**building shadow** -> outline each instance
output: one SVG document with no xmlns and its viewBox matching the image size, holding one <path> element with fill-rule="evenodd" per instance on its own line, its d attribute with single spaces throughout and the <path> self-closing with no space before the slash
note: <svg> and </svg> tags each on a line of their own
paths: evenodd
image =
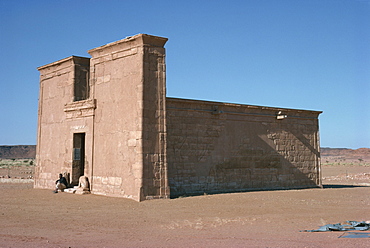
<svg viewBox="0 0 370 248">
<path fill-rule="evenodd" d="M 182 198 L 199 196 L 214 195 L 228 194 L 239 193 L 260 192 L 266 192 L 285 191 L 296 190 L 317 189 L 322 189 L 322 187 L 316 186 L 312 186 L 306 187 L 294 187 L 286 188 L 282 187 L 272 188 L 266 188 L 246 189 L 240 189 L 216 191 L 198 192 L 190 193 L 186 193 L 179 195 L 172 195 L 171 194 L 170 199 L 172 199 Z"/>
<path fill-rule="evenodd" d="M 323 184 L 323 188 L 325 189 L 338 188 L 353 188 L 364 187 L 368 187 L 370 186 L 362 185 L 353 185 L 337 184 Z"/>
</svg>

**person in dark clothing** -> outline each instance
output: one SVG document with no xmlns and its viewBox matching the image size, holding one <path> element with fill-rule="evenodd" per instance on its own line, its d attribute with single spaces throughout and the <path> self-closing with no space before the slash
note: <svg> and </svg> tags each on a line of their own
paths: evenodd
<svg viewBox="0 0 370 248">
<path fill-rule="evenodd" d="M 54 193 L 58 193 L 58 191 L 59 191 L 63 192 L 64 190 L 65 189 L 66 189 L 68 184 L 66 178 L 61 174 L 59 174 L 59 178 L 60 179 L 56 180 L 56 187 Z"/>
</svg>

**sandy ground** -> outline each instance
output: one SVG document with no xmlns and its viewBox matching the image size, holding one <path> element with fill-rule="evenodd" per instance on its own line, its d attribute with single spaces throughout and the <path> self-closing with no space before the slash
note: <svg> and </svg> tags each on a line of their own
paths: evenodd
<svg viewBox="0 0 370 248">
<path fill-rule="evenodd" d="M 32 185 L 28 183 L 0 183 L 0 247 L 370 247 L 370 238 L 340 238 L 346 232 L 328 232 L 320 233 L 300 232 L 301 230 L 316 229 L 321 225 L 343 222 L 347 220 L 365 221 L 370 220 L 370 167 L 356 166 L 348 168 L 341 166 L 323 166 L 324 189 L 284 190 L 211 195 L 164 200 L 154 200 L 138 203 L 132 200 L 92 195 L 78 195 L 63 193 L 53 194 L 51 190 L 32 189 Z"/>
</svg>

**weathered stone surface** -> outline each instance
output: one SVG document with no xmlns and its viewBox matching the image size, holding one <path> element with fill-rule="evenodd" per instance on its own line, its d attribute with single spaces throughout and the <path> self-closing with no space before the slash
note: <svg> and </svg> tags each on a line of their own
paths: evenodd
<svg viewBox="0 0 370 248">
<path fill-rule="evenodd" d="M 52 188 L 59 172 L 69 172 L 72 185 L 77 185 L 79 176 L 85 176 L 90 179 L 91 193 L 130 198 L 139 201 L 147 199 L 161 199 L 184 194 L 196 194 L 216 192 L 228 192 L 255 189 L 309 187 L 321 185 L 319 155 L 318 116 L 321 112 L 191 100 L 166 98 L 165 38 L 140 34 L 90 50 L 91 59 L 73 56 L 38 68 L 40 72 L 40 88 L 38 130 L 37 165 L 35 173 L 35 188 Z"/>
<path fill-rule="evenodd" d="M 272 108 L 245 105 L 167 98 L 167 158 L 171 196 L 194 194 L 275 188 L 291 188 L 312 187 L 321 186 L 318 135 L 318 123 L 317 118 L 320 112 L 288 109 Z M 276 114 L 282 111 L 288 116 L 281 120 L 276 119 Z M 216 116 L 214 113 L 215 105 L 218 112 Z"/>
</svg>

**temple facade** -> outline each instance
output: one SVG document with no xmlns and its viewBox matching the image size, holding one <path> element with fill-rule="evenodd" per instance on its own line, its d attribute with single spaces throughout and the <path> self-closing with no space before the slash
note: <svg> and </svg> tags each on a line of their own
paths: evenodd
<svg viewBox="0 0 370 248">
<path fill-rule="evenodd" d="M 77 185 L 80 177 L 85 176 L 89 179 L 91 193 L 105 195 L 130 198 L 137 201 L 197 194 L 247 191 L 254 190 L 321 187 L 321 180 L 318 118 L 320 111 L 301 110 L 184 99 L 166 97 L 166 83 L 165 44 L 168 38 L 140 34 L 87 51 L 92 58 L 72 56 L 40 67 L 40 86 L 35 181 L 35 188 L 53 188 L 59 173 L 65 173 L 71 187 Z"/>
</svg>

